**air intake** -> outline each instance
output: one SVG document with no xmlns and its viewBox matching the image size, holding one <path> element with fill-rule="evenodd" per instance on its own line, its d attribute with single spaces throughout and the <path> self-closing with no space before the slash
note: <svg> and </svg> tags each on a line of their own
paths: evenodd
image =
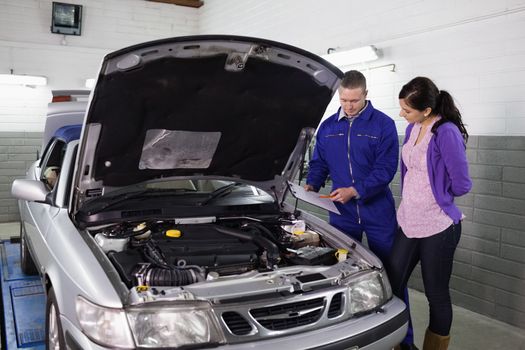
<svg viewBox="0 0 525 350">
<path fill-rule="evenodd" d="M 240 336 L 249 334 L 252 330 L 251 325 L 247 322 L 243 316 L 236 312 L 226 312 L 221 315 L 224 321 L 231 333 Z"/>
<path fill-rule="evenodd" d="M 342 314 L 343 298 L 343 293 L 338 293 L 333 296 L 329 306 L 328 315 L 327 313 L 328 318 L 333 318 L 338 316 Z"/>
</svg>

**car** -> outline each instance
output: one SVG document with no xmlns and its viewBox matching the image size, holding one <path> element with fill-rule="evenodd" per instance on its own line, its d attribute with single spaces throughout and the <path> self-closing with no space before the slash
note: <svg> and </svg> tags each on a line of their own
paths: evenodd
<svg viewBox="0 0 525 350">
<path fill-rule="evenodd" d="M 369 250 L 314 215 L 298 208 L 290 192 L 307 148 L 327 106 L 338 87 L 343 72 L 321 58 L 299 48 L 264 39 L 222 35 L 169 38 L 133 46 L 105 55 L 83 118 L 71 117 L 66 103 L 59 118 L 48 118 L 45 150 L 27 172 L 27 178 L 14 180 L 11 194 L 19 200 L 21 223 L 21 266 L 26 273 L 39 273 L 46 293 L 46 346 L 50 349 L 179 349 L 202 348 L 232 349 L 389 349 L 403 340 L 408 324 L 408 312 L 404 303 L 393 295 L 383 263 Z"/>
</svg>

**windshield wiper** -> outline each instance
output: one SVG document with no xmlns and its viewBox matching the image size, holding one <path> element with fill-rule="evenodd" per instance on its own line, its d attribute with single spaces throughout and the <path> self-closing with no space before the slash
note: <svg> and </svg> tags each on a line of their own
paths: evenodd
<svg viewBox="0 0 525 350">
<path fill-rule="evenodd" d="M 97 213 L 121 203 L 131 199 L 134 199 L 152 195 L 159 196 L 178 194 L 190 192 L 195 192 L 194 190 L 186 189 L 172 189 L 168 190 L 158 189 L 150 189 L 152 188 L 134 192 L 130 192 L 116 195 L 110 198 L 101 198 L 100 201 L 101 201 L 100 205 L 96 206 L 91 210 L 89 210 L 90 215 Z"/>
<path fill-rule="evenodd" d="M 202 206 L 206 205 L 214 199 L 228 195 L 232 192 L 234 188 L 243 184 L 239 182 L 235 182 L 218 188 L 210 193 L 208 198 L 206 199 L 202 202 L 199 204 Z"/>
</svg>

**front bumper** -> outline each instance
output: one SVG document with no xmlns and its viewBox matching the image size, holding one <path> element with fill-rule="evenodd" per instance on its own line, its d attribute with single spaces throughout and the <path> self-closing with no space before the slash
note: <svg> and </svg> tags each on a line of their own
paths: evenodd
<svg viewBox="0 0 525 350">
<path fill-rule="evenodd" d="M 244 349 L 273 350 L 277 348 L 286 349 L 336 350 L 347 349 L 374 350 L 388 350 L 401 342 L 406 333 L 408 325 L 408 312 L 404 303 L 395 297 L 378 312 L 319 329 L 302 333 L 251 342 L 219 346 L 214 348 L 221 350 L 239 350 Z M 62 317 L 62 325 L 65 335 L 66 343 L 69 349 L 99 350 L 108 349 L 92 342 L 73 324 L 66 319 Z"/>
</svg>

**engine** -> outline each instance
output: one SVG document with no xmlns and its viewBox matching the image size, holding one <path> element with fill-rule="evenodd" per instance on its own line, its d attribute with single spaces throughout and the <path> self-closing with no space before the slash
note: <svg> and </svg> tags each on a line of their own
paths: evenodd
<svg viewBox="0 0 525 350">
<path fill-rule="evenodd" d="M 268 222 L 253 220 L 236 219 L 210 223 L 176 224 L 170 221 L 131 223 L 125 223 L 109 226 L 92 231 L 96 241 L 106 253 L 124 282 L 130 287 L 139 286 L 182 286 L 223 276 L 235 275 L 254 270 L 261 271 L 270 271 L 279 267 L 295 265 L 331 265 L 337 262 L 335 255 L 336 249 L 326 246 L 319 234 L 307 228 L 302 221 L 294 222 L 275 220 Z"/>
</svg>

